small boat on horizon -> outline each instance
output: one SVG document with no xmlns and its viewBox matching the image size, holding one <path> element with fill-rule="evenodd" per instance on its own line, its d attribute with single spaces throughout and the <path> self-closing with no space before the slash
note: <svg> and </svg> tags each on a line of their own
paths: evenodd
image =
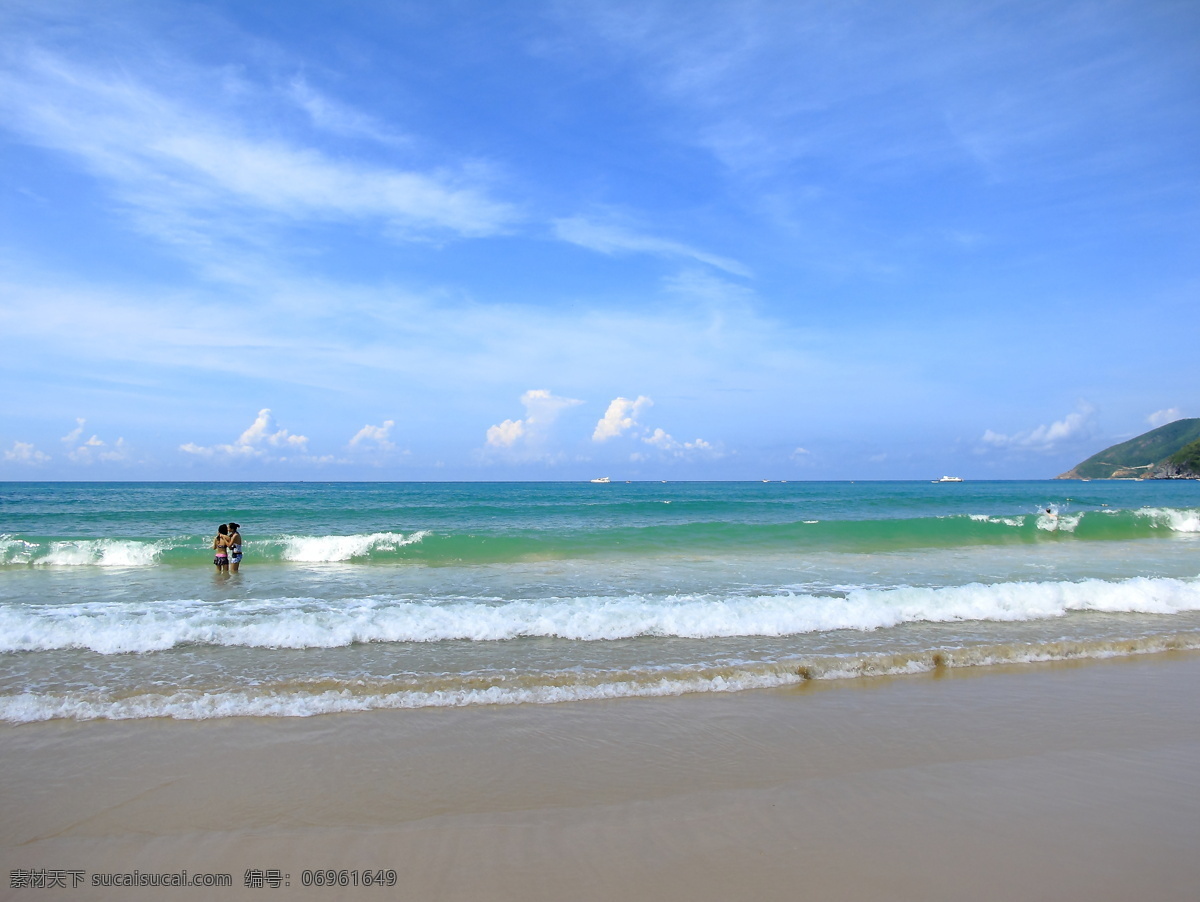
<svg viewBox="0 0 1200 902">
<path fill-rule="evenodd" d="M 936 480 L 930 481 L 935 484 L 942 483 L 960 483 L 964 481 L 961 477 L 953 476 L 943 476 Z"/>
<path fill-rule="evenodd" d="M 590 480 L 591 483 L 598 484 L 607 484 L 611 482 L 611 478 L 606 476 L 604 477 L 594 478 Z"/>
</svg>

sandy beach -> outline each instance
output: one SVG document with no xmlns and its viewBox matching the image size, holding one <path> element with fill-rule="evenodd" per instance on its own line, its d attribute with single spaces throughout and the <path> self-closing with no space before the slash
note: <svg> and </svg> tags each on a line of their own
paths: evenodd
<svg viewBox="0 0 1200 902">
<path fill-rule="evenodd" d="M 1114 661 L 993 668 L 736 693 L 534 706 L 397 711 L 302 718 L 234 718 L 206 721 L 53 722 L 0 728 L 3 775 L 0 843 L 6 898 L 123 899 L 133 898 L 506 900 L 953 899 L 1187 899 L 1200 883 L 1200 705 L 1200 654 L 1170 653 Z M 179 872 L 232 874 L 231 889 L 93 887 L 95 874 Z M 396 871 L 396 886 L 303 887 L 302 873 L 314 869 Z M 11 874 L 40 869 L 83 871 L 78 888 L 13 889 Z M 286 886 L 246 887 L 246 871 L 278 874 Z"/>
</svg>

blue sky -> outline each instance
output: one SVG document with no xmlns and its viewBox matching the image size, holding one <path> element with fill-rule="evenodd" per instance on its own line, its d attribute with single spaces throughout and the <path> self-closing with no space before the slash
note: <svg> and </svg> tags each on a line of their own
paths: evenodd
<svg viewBox="0 0 1200 902">
<path fill-rule="evenodd" d="M 1053 476 L 1104 446 L 1181 416 L 1200 416 L 1200 6 L 1190 2 L 498 2 L 214 3 L 5 1 L 0 18 L 0 479 L 734 479 L 1037 478 Z"/>
</svg>

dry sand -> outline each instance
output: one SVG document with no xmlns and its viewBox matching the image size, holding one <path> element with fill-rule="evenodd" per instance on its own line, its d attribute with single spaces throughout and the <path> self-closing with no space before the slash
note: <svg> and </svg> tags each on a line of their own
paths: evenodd
<svg viewBox="0 0 1200 902">
<path fill-rule="evenodd" d="M 1192 900 L 1200 896 L 1200 653 L 1172 653 L 1117 661 L 985 669 L 728 694 L 535 706 L 376 712 L 297 719 L 56 723 L 0 727 L 0 855 L 5 899 L 149 899 L 669 900 Z M 232 873 L 234 888 L 93 888 L 92 874 L 173 871 Z M 304 888 L 304 869 L 395 869 L 397 887 Z M 13 889 L 13 869 L 83 870 L 86 884 L 76 889 Z M 291 881 L 288 888 L 245 888 L 246 869 L 277 869 Z"/>
</svg>

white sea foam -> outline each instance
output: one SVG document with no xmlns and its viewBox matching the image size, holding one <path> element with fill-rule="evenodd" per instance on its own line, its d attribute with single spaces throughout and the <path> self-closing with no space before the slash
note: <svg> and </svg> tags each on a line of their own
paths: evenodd
<svg viewBox="0 0 1200 902">
<path fill-rule="evenodd" d="M 1024 516 L 1010 517 L 995 517 L 984 514 L 973 514 L 968 517 L 973 521 L 978 522 L 982 522 L 1013 527 L 1022 527 L 1025 522 Z"/>
<path fill-rule="evenodd" d="M 1189 634 L 1153 636 L 1136 639 L 941 648 L 902 654 L 874 653 L 804 658 L 774 663 L 722 668 L 720 672 L 687 667 L 673 672 L 649 671 L 638 673 L 581 675 L 564 683 L 557 674 L 539 682 L 535 674 L 522 686 L 464 684 L 456 688 L 365 691 L 359 686 L 336 689 L 234 689 L 212 692 L 182 690 L 163 693 L 150 692 L 117 698 L 105 693 L 26 693 L 0 698 L 0 720 L 21 723 L 60 719 L 135 719 L 157 717 L 191 720 L 239 716 L 294 717 L 375 710 L 488 705 L 543 704 L 617 698 L 678 696 L 691 693 L 731 692 L 796 684 L 809 680 L 834 680 L 927 673 L 938 669 L 1119 657 L 1200 648 L 1200 636 Z"/>
<path fill-rule="evenodd" d="M 871 630 L 912 622 L 1019 621 L 1059 617 L 1074 611 L 1130 612 L 1164 614 L 1200 610 L 1200 580 L 1134 578 L 1117 581 L 1091 579 L 1078 582 L 1013 582 L 933 588 L 913 587 L 853 590 L 844 595 L 792 594 L 748 595 L 596 596 L 509 601 L 454 598 L 435 601 L 376 596 L 335 602 L 311 598 L 244 600 L 219 603 L 192 601 L 23 605 L 0 610 L 0 652 L 86 647 L 101 654 L 156 651 L 184 644 L 267 648 L 328 648 L 366 642 L 500 641 L 522 637 L 551 637 L 591 641 L 651 636 L 695 638 L 791 635 L 842 629 Z"/>
<path fill-rule="evenodd" d="M 1200 511 L 1196 510 L 1180 509 L 1143 508 L 1138 510 L 1137 514 L 1150 520 L 1155 527 L 1164 527 L 1174 532 L 1189 533 L 1200 533 Z"/>
<path fill-rule="evenodd" d="M 1079 523 L 1083 517 L 1083 513 L 1072 515 L 1061 514 L 1055 511 L 1038 515 L 1035 526 L 1040 530 L 1056 532 L 1074 532 Z"/>
<path fill-rule="evenodd" d="M 9 534 L 0 534 L 0 564 L 26 564 L 31 561 L 39 545 L 19 538 Z"/>
<path fill-rule="evenodd" d="M 34 566 L 57 567 L 86 566 L 117 567 L 143 567 L 153 565 L 161 553 L 169 547 L 169 543 L 114 539 L 96 539 L 92 540 L 74 540 L 50 542 L 44 547 L 29 542 L 31 561 Z"/>
<path fill-rule="evenodd" d="M 648 682 L 623 681 L 595 684 L 473 688 L 459 690 L 407 691 L 368 695 L 342 690 L 264 694 L 242 691 L 210 693 L 180 692 L 167 695 L 149 694 L 120 699 L 97 699 L 78 694 L 57 696 L 28 694 L 0 698 L 0 720 L 21 723 L 58 719 L 133 719 L 160 717 L 188 720 L 241 716 L 296 717 L 375 710 L 488 705 L 540 704 L 616 698 L 676 696 L 700 692 L 731 692 L 755 688 L 766 688 L 802 682 L 806 678 L 793 670 L 680 679 L 663 678 Z"/>
<path fill-rule="evenodd" d="M 287 536 L 282 539 L 283 545 L 282 559 L 291 561 L 311 563 L 347 561 L 368 556 L 373 551 L 393 551 L 401 547 L 421 542 L 428 534 L 426 530 L 406 535 L 399 533 L 385 532 L 362 535 L 332 536 Z"/>
</svg>

